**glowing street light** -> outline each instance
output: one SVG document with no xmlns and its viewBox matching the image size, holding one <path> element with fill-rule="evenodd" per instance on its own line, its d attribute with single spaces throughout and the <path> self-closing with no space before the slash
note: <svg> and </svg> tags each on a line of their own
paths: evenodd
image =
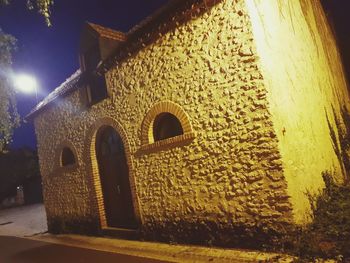
<svg viewBox="0 0 350 263">
<path fill-rule="evenodd" d="M 27 94 L 34 93 L 35 91 L 36 98 L 36 102 L 38 102 L 38 85 L 36 79 L 32 76 L 25 74 L 22 74 L 14 76 L 14 85 L 16 90 Z"/>
</svg>

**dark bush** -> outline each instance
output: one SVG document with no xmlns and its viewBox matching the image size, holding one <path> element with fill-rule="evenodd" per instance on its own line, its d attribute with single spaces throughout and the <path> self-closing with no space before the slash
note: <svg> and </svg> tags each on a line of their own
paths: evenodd
<svg viewBox="0 0 350 263">
<path fill-rule="evenodd" d="M 329 172 L 323 172 L 323 178 L 325 182 L 325 188 L 317 197 L 309 195 L 313 214 L 313 222 L 305 229 L 300 234 L 297 244 L 296 251 L 299 256 L 306 257 L 343 258 L 350 258 L 350 184 L 340 185 L 336 184 L 333 179 L 335 177 Z"/>
</svg>

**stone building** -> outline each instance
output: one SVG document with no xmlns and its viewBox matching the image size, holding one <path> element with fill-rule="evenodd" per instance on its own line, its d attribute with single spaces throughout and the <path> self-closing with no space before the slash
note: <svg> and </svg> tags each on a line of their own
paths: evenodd
<svg viewBox="0 0 350 263">
<path fill-rule="evenodd" d="M 35 124 L 49 230 L 53 232 L 140 234 L 149 239 L 203 242 L 227 245 L 252 235 L 284 231 L 288 226 L 304 224 L 310 220 L 310 205 L 305 192 L 316 193 L 324 186 L 321 173 L 327 170 L 335 171 L 342 181 L 342 164 L 334 149 L 338 144 L 336 120 L 341 119 L 341 111 L 349 109 L 349 97 L 340 59 L 333 35 L 319 2 L 310 0 L 178 0 L 172 1 L 125 34 L 93 24 L 87 24 L 81 37 L 80 50 L 80 69 L 45 98 L 29 115 Z"/>
</svg>

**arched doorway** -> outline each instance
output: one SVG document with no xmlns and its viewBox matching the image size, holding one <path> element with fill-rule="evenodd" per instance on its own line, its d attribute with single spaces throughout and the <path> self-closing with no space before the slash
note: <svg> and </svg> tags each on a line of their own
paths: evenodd
<svg viewBox="0 0 350 263">
<path fill-rule="evenodd" d="M 111 126 L 103 126 L 98 132 L 96 138 L 96 153 L 102 190 L 103 194 L 105 213 L 108 227 L 125 228 L 133 229 L 137 228 L 132 199 L 129 178 L 129 170 L 125 153 L 123 142 L 119 134 Z"/>
</svg>

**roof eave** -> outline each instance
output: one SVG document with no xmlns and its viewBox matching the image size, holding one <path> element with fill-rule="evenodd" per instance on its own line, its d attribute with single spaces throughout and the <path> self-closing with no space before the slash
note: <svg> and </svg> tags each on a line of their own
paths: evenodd
<svg viewBox="0 0 350 263">
<path fill-rule="evenodd" d="M 97 69 L 102 73 L 106 72 L 124 59 L 128 57 L 131 53 L 136 52 L 141 49 L 146 45 L 153 43 L 164 34 L 184 23 L 202 14 L 212 7 L 221 2 L 223 0 L 173 0 L 159 9 L 152 15 L 148 17 L 132 28 L 127 34 L 127 40 L 119 46 L 112 56 L 103 61 L 102 65 Z M 174 19 L 176 17 L 179 19 Z"/>
</svg>

